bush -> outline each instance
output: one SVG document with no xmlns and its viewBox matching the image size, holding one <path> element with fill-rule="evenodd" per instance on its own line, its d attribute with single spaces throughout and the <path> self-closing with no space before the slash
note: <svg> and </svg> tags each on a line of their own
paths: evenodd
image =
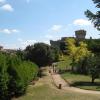
<svg viewBox="0 0 100 100">
<path fill-rule="evenodd" d="M 0 53 L 0 100 L 9 100 L 14 96 L 19 96 L 25 93 L 25 92 L 30 81 L 31 81 L 36 77 L 38 72 L 38 68 L 37 65 L 34 64 L 34 63 L 27 61 L 21 61 L 21 60 L 18 56 L 14 55 L 9 55 Z"/>
<path fill-rule="evenodd" d="M 7 72 L 7 67 L 6 58 L 1 52 L 0 54 L 0 100 L 5 100 L 5 97 L 9 96 L 8 95 L 8 88 L 9 76 Z"/>
</svg>

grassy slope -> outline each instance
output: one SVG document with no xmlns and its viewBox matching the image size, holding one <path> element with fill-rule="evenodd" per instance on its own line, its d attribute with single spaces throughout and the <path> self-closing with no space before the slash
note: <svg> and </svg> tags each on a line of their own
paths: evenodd
<svg viewBox="0 0 100 100">
<path fill-rule="evenodd" d="M 73 93 L 69 91 L 66 91 L 68 92 L 58 90 L 51 88 L 47 85 L 43 85 L 39 86 L 35 86 L 37 87 L 29 86 L 29 87 L 26 95 L 20 98 L 16 99 L 13 100 L 100 100 L 100 96 L 98 95 L 93 95 L 85 94 Z"/>
</svg>

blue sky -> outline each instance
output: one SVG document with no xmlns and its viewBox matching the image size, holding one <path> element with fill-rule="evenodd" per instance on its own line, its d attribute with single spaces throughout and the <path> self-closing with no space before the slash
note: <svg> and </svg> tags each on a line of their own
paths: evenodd
<svg viewBox="0 0 100 100">
<path fill-rule="evenodd" d="M 28 45 L 30 44 L 34 44 L 36 42 L 42 42 L 49 43 L 49 41 L 50 39 L 55 40 L 59 39 L 62 37 L 74 36 L 74 31 L 75 31 L 79 29 L 85 29 L 87 32 L 87 37 L 88 39 L 91 35 L 94 38 L 98 38 L 100 37 L 98 34 L 100 33 L 93 27 L 93 23 L 92 25 L 85 16 L 83 12 L 87 10 L 85 9 L 89 9 L 93 11 L 94 13 L 97 9 L 96 10 L 95 6 L 92 1 L 93 0 L 0 0 L 0 45 L 3 45 L 5 49 L 6 48 L 14 48 L 12 49 L 19 48 L 24 48 Z"/>
</svg>

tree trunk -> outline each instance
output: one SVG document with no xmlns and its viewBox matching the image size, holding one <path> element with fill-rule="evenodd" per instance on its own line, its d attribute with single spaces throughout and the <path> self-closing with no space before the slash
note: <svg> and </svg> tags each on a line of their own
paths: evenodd
<svg viewBox="0 0 100 100">
<path fill-rule="evenodd" d="M 75 61 L 73 56 L 72 61 L 72 66 L 71 71 L 74 72 L 74 65 L 75 67 L 74 63 Z"/>
<path fill-rule="evenodd" d="M 94 83 L 95 79 L 96 78 L 92 77 L 92 83 Z"/>
<path fill-rule="evenodd" d="M 72 64 L 71 71 L 74 72 L 74 66 Z"/>
</svg>

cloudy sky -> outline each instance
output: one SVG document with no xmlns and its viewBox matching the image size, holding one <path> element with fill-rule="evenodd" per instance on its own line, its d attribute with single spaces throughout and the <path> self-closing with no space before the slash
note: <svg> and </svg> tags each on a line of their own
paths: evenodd
<svg viewBox="0 0 100 100">
<path fill-rule="evenodd" d="M 74 36 L 74 31 L 80 29 L 85 29 L 87 32 L 87 37 L 88 39 L 91 35 L 94 38 L 99 38 L 100 36 L 98 35 L 99 33 L 87 19 L 84 14 L 84 10 L 85 12 L 87 8 L 93 11 L 94 13 L 96 10 L 95 6 L 92 1 L 93 0 L 0 0 L 0 45 L 3 45 L 5 49 L 6 48 L 26 48 L 24 47 L 30 44 L 34 44 L 36 42 L 42 42 L 49 43 L 49 41 L 50 39 L 55 40 L 59 39 L 62 37 Z"/>
</svg>

